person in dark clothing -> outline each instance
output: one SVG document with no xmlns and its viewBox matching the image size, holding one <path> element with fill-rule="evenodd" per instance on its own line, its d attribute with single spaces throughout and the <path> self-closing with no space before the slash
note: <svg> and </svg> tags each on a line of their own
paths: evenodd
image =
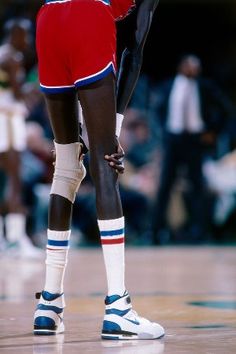
<svg viewBox="0 0 236 354">
<path fill-rule="evenodd" d="M 204 182 L 202 169 L 204 154 L 204 148 L 212 146 L 216 143 L 218 134 L 223 130 L 227 119 L 232 113 L 232 108 L 230 102 L 216 85 L 211 81 L 201 76 L 201 61 L 197 56 L 190 54 L 183 57 L 180 61 L 177 70 L 177 74 L 173 79 L 165 81 L 159 90 L 157 113 L 161 125 L 163 129 L 163 160 L 161 170 L 160 182 L 154 205 L 152 219 L 152 231 L 154 243 L 161 243 L 166 242 L 170 239 L 162 232 L 167 230 L 166 215 L 172 189 L 180 167 L 185 168 L 191 189 L 191 198 L 190 202 L 191 216 L 191 227 L 190 227 L 187 241 L 197 241 L 203 238 L 205 229 L 203 201 L 204 195 Z"/>
</svg>

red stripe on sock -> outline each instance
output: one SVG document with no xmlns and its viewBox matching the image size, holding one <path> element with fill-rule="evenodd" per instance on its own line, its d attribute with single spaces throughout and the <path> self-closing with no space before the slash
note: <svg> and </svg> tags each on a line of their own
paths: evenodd
<svg viewBox="0 0 236 354">
<path fill-rule="evenodd" d="M 107 244 L 119 244 L 124 243 L 124 237 L 116 239 L 101 239 L 101 243 L 102 245 Z"/>
</svg>

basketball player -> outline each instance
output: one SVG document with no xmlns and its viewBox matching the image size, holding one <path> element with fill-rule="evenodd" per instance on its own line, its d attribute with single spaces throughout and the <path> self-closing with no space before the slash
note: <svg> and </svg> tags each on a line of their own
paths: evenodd
<svg viewBox="0 0 236 354">
<path fill-rule="evenodd" d="M 39 74 L 41 87 L 44 92 L 50 120 L 55 139 L 56 160 L 54 176 L 51 189 L 49 211 L 48 239 L 46 263 L 46 276 L 44 290 L 38 295 L 39 301 L 35 314 L 33 333 L 47 335 L 64 332 L 63 315 L 65 305 L 63 289 L 63 283 L 69 245 L 71 213 L 76 193 L 85 174 L 82 158 L 82 148 L 79 138 L 78 109 L 78 98 L 81 104 L 88 135 L 90 152 L 90 171 L 96 190 L 96 203 L 98 220 L 107 278 L 108 292 L 105 301 L 105 314 L 102 329 L 102 339 L 154 339 L 164 335 L 164 330 L 160 325 L 140 317 L 132 309 L 131 301 L 125 286 L 124 275 L 124 220 L 118 187 L 117 166 L 106 162 L 104 156 L 112 157 L 113 153 L 117 151 L 118 143 L 116 136 L 116 91 L 114 74 L 116 70 L 116 43 L 115 20 L 123 18 L 134 5 L 134 0 L 48 0 L 39 13 L 37 23 L 37 35 L 36 39 L 39 63 Z"/>
<path fill-rule="evenodd" d="M 24 54 L 29 46 L 29 35 L 31 28 L 30 20 L 25 19 L 9 20 L 5 25 L 5 38 L 4 42 L 0 47 L 0 167 L 6 175 L 8 188 L 1 206 L 1 212 L 4 217 L 0 215 L 0 238 L 3 234 L 3 225 L 5 220 L 5 228 L 6 238 L 9 243 L 17 247 L 9 249 L 9 253 L 13 250 L 14 255 L 33 258 L 37 257 L 41 257 L 41 250 L 35 248 L 26 234 L 26 211 L 22 201 L 22 191 L 20 171 L 21 167 L 21 153 L 26 147 L 26 132 L 25 119 L 28 115 L 28 111 L 24 99 L 24 95 L 22 89 L 25 77 L 24 62 Z"/>
</svg>

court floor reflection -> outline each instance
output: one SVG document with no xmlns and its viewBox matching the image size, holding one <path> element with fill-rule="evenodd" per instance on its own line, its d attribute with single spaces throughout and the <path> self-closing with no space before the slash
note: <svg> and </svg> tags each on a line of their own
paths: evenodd
<svg viewBox="0 0 236 354">
<path fill-rule="evenodd" d="M 100 335 L 104 312 L 104 298 L 106 290 L 106 283 L 101 248 L 91 249 L 71 250 L 66 276 L 65 287 L 66 304 L 65 313 L 65 333 L 57 336 L 33 336 L 33 316 L 37 301 L 34 297 L 35 292 L 41 291 L 44 278 L 44 262 L 34 262 L 12 259 L 5 257 L 0 257 L 0 354 L 9 354 L 143 354 L 235 354 L 236 342 L 236 271 L 235 247 L 160 248 L 128 248 L 126 255 L 127 286 L 132 298 L 133 307 L 140 315 L 160 323 L 166 329 L 166 335 L 162 340 L 126 341 L 101 341 Z"/>
</svg>

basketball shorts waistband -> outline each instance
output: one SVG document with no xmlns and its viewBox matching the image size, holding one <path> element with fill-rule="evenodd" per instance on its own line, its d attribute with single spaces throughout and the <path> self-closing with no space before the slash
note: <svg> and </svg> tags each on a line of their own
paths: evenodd
<svg viewBox="0 0 236 354">
<path fill-rule="evenodd" d="M 74 1 L 72 0 L 45 0 L 45 4 L 56 3 L 64 3 Z M 99 1 L 105 4 L 106 5 L 110 5 L 111 1 L 109 0 L 97 0 L 95 1 Z"/>
</svg>

